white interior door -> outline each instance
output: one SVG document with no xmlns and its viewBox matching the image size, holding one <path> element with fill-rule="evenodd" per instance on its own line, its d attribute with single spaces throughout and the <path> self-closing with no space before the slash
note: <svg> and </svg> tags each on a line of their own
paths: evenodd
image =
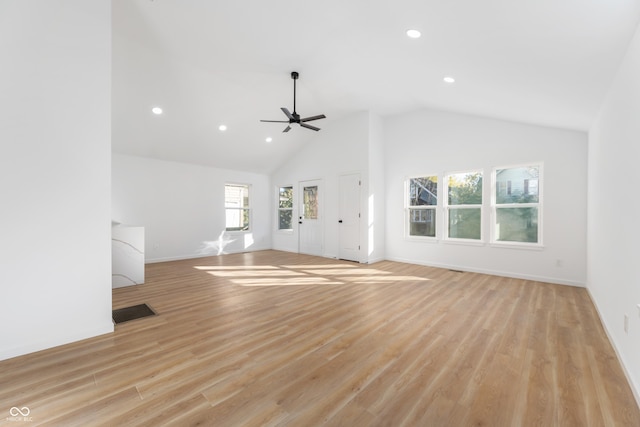
<svg viewBox="0 0 640 427">
<path fill-rule="evenodd" d="M 360 191 L 361 185 L 360 174 L 340 175 L 339 188 L 339 216 L 338 220 L 339 224 L 339 258 L 342 259 L 360 262 Z"/>
<path fill-rule="evenodd" d="M 303 181 L 299 183 L 299 217 L 298 221 L 299 227 L 299 252 L 302 253 L 321 256 L 323 255 L 323 237 L 324 233 L 322 219 L 323 202 L 322 197 L 322 180 L 314 180 L 312 181 Z"/>
</svg>

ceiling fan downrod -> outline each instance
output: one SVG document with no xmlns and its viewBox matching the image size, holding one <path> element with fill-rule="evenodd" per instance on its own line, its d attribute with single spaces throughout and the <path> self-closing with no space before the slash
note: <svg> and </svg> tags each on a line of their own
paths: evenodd
<svg viewBox="0 0 640 427">
<path fill-rule="evenodd" d="M 292 78 L 294 82 L 293 105 L 293 113 L 291 113 L 295 116 L 297 116 L 296 109 L 296 80 L 298 79 L 299 75 L 299 73 L 295 71 L 294 70 L 291 74 L 291 78 Z"/>
</svg>

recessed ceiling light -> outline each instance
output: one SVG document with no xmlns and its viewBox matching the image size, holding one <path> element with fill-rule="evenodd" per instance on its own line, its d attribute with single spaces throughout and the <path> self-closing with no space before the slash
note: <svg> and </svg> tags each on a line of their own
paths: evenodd
<svg viewBox="0 0 640 427">
<path fill-rule="evenodd" d="M 455 82 L 455 79 L 453 77 L 449 76 L 445 76 L 443 79 L 443 80 L 445 83 L 449 83 L 450 84 Z"/>
<path fill-rule="evenodd" d="M 221 131 L 225 131 L 227 130 L 227 126 L 225 125 L 221 125 L 217 128 Z"/>
<path fill-rule="evenodd" d="M 272 137 L 268 137 L 264 140 L 268 143 L 269 143 L 273 141 Z"/>
<path fill-rule="evenodd" d="M 406 34 L 408 37 L 416 39 L 421 37 L 421 32 L 417 30 L 414 29 L 410 29 L 406 31 Z"/>
<path fill-rule="evenodd" d="M 158 107 L 153 107 L 151 111 L 155 114 L 158 115 L 162 114 L 163 111 L 162 108 Z"/>
</svg>

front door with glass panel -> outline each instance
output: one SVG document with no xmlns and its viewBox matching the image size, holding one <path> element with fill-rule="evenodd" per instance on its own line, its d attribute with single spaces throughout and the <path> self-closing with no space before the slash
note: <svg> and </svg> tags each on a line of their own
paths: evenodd
<svg viewBox="0 0 640 427">
<path fill-rule="evenodd" d="M 299 185 L 299 200 L 300 204 L 298 213 L 299 239 L 299 252 L 319 256 L 323 255 L 323 234 L 322 211 L 322 180 L 314 180 L 312 181 L 302 181 Z"/>
</svg>

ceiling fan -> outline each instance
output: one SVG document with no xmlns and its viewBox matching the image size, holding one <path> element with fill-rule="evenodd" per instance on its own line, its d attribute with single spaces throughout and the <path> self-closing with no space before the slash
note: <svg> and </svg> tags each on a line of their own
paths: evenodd
<svg viewBox="0 0 640 427">
<path fill-rule="evenodd" d="M 291 124 L 298 124 L 302 127 L 316 131 L 320 131 L 320 128 L 310 125 L 307 122 L 315 120 L 327 118 L 324 114 L 303 118 L 296 112 L 296 81 L 299 76 L 298 72 L 293 71 L 291 74 L 291 78 L 293 79 L 294 83 L 294 89 L 293 112 L 290 112 L 286 107 L 282 107 L 281 109 L 288 119 L 287 121 L 281 120 L 282 121 L 272 120 L 261 120 L 261 122 L 288 123 L 287 127 L 282 132 L 287 132 L 291 130 Z"/>
</svg>

